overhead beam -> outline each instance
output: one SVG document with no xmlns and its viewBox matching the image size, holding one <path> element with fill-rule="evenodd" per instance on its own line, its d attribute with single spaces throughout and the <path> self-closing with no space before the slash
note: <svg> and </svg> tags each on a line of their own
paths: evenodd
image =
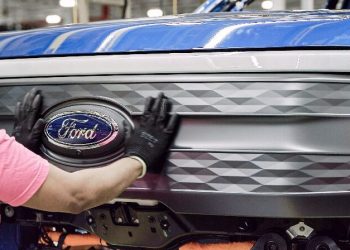
<svg viewBox="0 0 350 250">
<path fill-rule="evenodd" d="M 2 0 L 0 0 L 0 21 L 3 17 L 4 7 L 4 1 Z"/>
<path fill-rule="evenodd" d="M 78 20 L 79 23 L 85 23 L 89 22 L 89 15 L 90 17 L 89 10 L 89 0 L 78 0 L 77 2 Z"/>
<path fill-rule="evenodd" d="M 304 10 L 313 10 L 314 8 L 314 0 L 300 0 L 301 4 L 301 9 Z"/>
<path fill-rule="evenodd" d="M 173 13 L 171 14 L 176 15 L 178 14 L 178 0 L 173 0 L 173 7 L 172 5 L 173 9 Z"/>
<path fill-rule="evenodd" d="M 133 1 L 134 0 L 127 0 L 127 4 L 126 9 L 125 18 L 131 18 L 132 16 L 131 5 L 132 7 Z"/>
<path fill-rule="evenodd" d="M 273 0 L 273 8 L 271 9 L 276 10 L 285 10 L 286 8 L 286 0 Z"/>
</svg>

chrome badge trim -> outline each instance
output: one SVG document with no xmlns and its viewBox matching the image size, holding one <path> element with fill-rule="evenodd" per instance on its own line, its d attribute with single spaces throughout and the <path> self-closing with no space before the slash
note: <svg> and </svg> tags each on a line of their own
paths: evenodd
<svg viewBox="0 0 350 250">
<path fill-rule="evenodd" d="M 50 143 L 64 148 L 85 149 L 98 148 L 103 146 L 114 140 L 119 135 L 119 126 L 113 119 L 106 115 L 101 114 L 97 112 L 85 111 L 70 111 L 54 115 L 48 119 L 44 131 L 44 133 Z M 103 131 L 99 131 L 99 129 L 103 129 Z"/>
</svg>

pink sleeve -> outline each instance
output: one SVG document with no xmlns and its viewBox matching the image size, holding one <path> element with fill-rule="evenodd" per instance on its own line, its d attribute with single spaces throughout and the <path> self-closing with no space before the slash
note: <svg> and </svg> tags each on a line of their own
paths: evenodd
<svg viewBox="0 0 350 250">
<path fill-rule="evenodd" d="M 13 206 L 18 206 L 22 205 L 30 199 L 34 195 L 44 182 L 47 177 L 49 169 L 49 163 L 45 160 L 30 151 L 20 144 L 15 141 L 13 137 L 9 137 L 4 130 L 0 130 L 0 200 Z"/>
</svg>

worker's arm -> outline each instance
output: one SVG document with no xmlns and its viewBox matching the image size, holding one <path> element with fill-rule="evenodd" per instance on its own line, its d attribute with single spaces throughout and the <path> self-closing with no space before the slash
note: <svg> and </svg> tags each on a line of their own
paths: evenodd
<svg viewBox="0 0 350 250">
<path fill-rule="evenodd" d="M 146 170 L 152 172 L 160 172 L 167 150 L 176 131 L 177 115 L 170 116 L 171 102 L 161 93 L 157 98 L 147 98 L 144 113 L 141 118 L 141 123 L 132 136 L 126 146 L 126 157 L 102 168 L 82 170 L 74 173 L 69 173 L 49 164 L 38 156 L 32 153 L 9 138 L 5 138 L 2 144 L 6 157 L 10 159 L 2 165 L 3 170 L 7 166 L 12 166 L 8 172 L 2 179 L 9 180 L 6 176 L 12 175 L 21 181 L 17 183 L 9 183 L 9 185 L 3 185 L 3 200 L 16 206 L 21 205 L 33 208 L 50 211 L 78 213 L 84 210 L 107 202 L 115 198 L 129 186 L 136 178 L 145 174 Z M 33 88 L 25 97 L 22 103 L 18 104 L 16 109 L 14 133 L 17 142 L 21 142 L 24 146 L 34 152 L 38 152 L 44 122 L 38 118 L 41 105 L 41 93 Z M 16 187 L 13 191 L 11 187 Z"/>
<path fill-rule="evenodd" d="M 105 167 L 82 170 L 73 173 L 69 173 L 54 166 L 50 165 L 49 173 L 44 183 L 31 199 L 24 204 L 24 206 L 43 210 L 47 211 L 60 212 L 79 213 L 84 210 L 107 202 L 119 196 L 142 172 L 142 167 L 140 162 L 134 159 L 128 157 L 119 160 Z"/>
</svg>

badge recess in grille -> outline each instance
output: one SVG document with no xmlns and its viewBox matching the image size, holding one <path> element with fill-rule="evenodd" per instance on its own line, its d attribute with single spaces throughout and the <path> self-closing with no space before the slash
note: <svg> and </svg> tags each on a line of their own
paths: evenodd
<svg viewBox="0 0 350 250">
<path fill-rule="evenodd" d="M 44 118 L 46 122 L 43 138 L 42 152 L 48 159 L 59 164 L 75 167 L 86 167 L 103 165 L 116 159 L 122 155 L 124 142 L 126 135 L 126 127 L 132 128 L 133 125 L 126 109 L 111 100 L 103 98 L 75 98 L 57 104 L 49 108 L 44 114 Z"/>
</svg>

